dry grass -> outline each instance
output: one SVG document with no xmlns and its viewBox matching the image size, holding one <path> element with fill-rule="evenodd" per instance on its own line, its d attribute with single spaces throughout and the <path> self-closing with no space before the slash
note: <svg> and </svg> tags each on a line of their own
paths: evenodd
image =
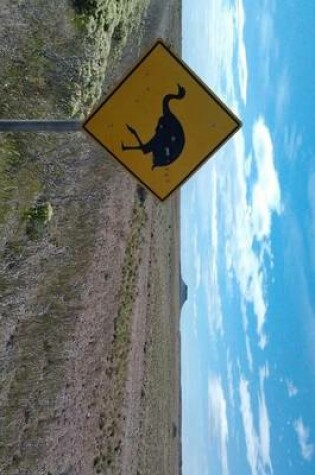
<svg viewBox="0 0 315 475">
<path fill-rule="evenodd" d="M 140 261 L 147 246 L 152 245 L 146 329 L 147 360 L 142 400 L 144 414 L 139 451 L 139 473 L 174 473 L 176 438 L 178 374 L 175 367 L 178 323 L 177 286 L 176 229 L 168 228 L 177 214 L 171 202 L 165 206 L 155 203 L 152 197 L 141 198 L 122 170 L 80 134 L 0 134 L 0 395 L 0 472 L 9 475 L 62 474 L 118 473 L 122 442 L 124 388 L 129 355 L 130 327 L 137 295 L 137 277 L 150 264 Z M 147 4 L 145 0 L 111 0 L 85 2 L 89 10 L 71 8 L 69 0 L 60 0 L 57 11 L 54 5 L 43 0 L 4 0 L 0 14 L 0 79 L 6 93 L 0 96 L 0 116 L 8 118 L 50 118 L 81 117 L 95 105 L 107 85 L 106 67 L 109 60 L 117 59 L 127 33 L 139 25 L 141 13 Z M 41 202 L 51 202 L 54 216 L 43 224 L 35 235 L 28 234 L 26 217 Z M 156 450 L 156 436 L 165 442 Z M 147 203 L 154 217 L 147 215 Z M 84 448 L 79 444 L 84 435 Z"/>
<path fill-rule="evenodd" d="M 178 345 L 179 309 L 179 290 L 177 278 L 179 273 L 178 238 L 178 228 L 174 220 L 176 200 L 175 196 L 169 207 L 158 206 L 154 216 L 154 227 L 165 230 L 163 234 L 157 233 L 153 237 L 149 285 L 148 328 L 146 352 L 146 360 L 145 381 L 143 392 L 144 412 L 141 427 L 142 435 L 138 453 L 139 461 L 138 469 L 140 474 L 155 473 L 178 473 L 178 451 L 180 432 L 178 426 L 180 409 L 178 403 L 178 397 L 180 384 L 178 367 L 180 354 Z"/>
<path fill-rule="evenodd" d="M 140 263 L 140 249 L 142 241 L 142 235 L 146 221 L 146 214 L 144 206 L 136 200 L 132 212 L 130 231 L 128 236 L 124 260 L 122 268 L 122 275 L 121 286 L 119 292 L 119 303 L 117 315 L 114 320 L 114 329 L 113 340 L 110 353 L 107 359 L 109 363 L 107 370 L 107 374 L 111 379 L 111 389 L 110 394 L 106 394 L 107 404 L 110 409 L 107 413 L 100 413 L 99 427 L 102 433 L 103 442 L 99 454 L 95 456 L 94 465 L 97 473 L 101 473 L 109 468 L 118 473 L 119 467 L 119 457 L 121 450 L 121 428 L 122 422 L 120 417 L 124 399 L 124 393 L 127 370 L 128 357 L 130 349 L 130 331 L 132 311 L 137 289 L 136 285 L 138 268 Z"/>
<path fill-rule="evenodd" d="M 64 380 L 64 368 L 69 357 L 66 346 L 73 333 L 76 322 L 74 316 L 80 312 L 81 292 L 84 287 L 82 279 L 89 265 L 94 245 L 94 231 L 98 226 L 99 212 L 98 207 L 106 190 L 96 191 L 92 181 L 108 180 L 116 168 L 109 160 L 105 171 L 98 171 L 104 160 L 96 153 L 90 158 L 90 145 L 79 135 L 19 134 L 0 134 L 0 268 L 1 390 L 0 394 L 1 416 L 0 473 L 13 474 L 17 466 L 28 473 L 34 473 L 45 439 L 43 431 L 56 416 L 54 402 Z M 0 15 L 1 63 L 0 79 L 5 88 L 0 100 L 0 115 L 7 118 L 62 118 L 91 108 L 100 96 L 114 30 L 124 16 L 119 9 L 114 13 L 115 1 L 106 2 L 107 10 L 97 11 L 98 31 L 92 30 L 95 12 L 80 15 L 70 8 L 67 1 L 60 1 L 57 9 L 43 0 L 31 0 L 4 4 Z M 47 201 L 52 204 L 54 215 L 50 222 L 46 222 L 35 235 L 29 235 L 25 218 L 39 201 Z M 114 358 L 122 347 L 121 336 L 125 340 L 125 313 L 130 303 L 130 290 L 123 281 L 121 293 L 122 302 L 117 325 L 118 337 Z M 139 21 L 143 1 L 130 2 L 128 34 L 133 23 Z M 110 9 L 114 16 L 107 18 L 111 25 L 108 31 L 102 30 L 101 24 Z M 116 56 L 127 37 L 115 38 Z M 129 258 L 126 269 L 129 275 L 137 269 Z M 135 225 L 130 226 L 134 233 L 138 231 L 139 217 L 135 214 Z M 138 244 L 132 236 L 129 253 Z M 77 106 L 76 113 L 72 110 L 74 102 Z M 77 26 L 84 17 L 84 25 Z M 78 97 L 78 90 L 86 92 Z"/>
</svg>

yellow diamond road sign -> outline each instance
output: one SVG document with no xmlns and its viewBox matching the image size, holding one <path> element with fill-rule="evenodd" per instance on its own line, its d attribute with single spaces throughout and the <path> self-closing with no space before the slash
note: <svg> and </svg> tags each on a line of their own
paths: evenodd
<svg viewBox="0 0 315 475">
<path fill-rule="evenodd" d="M 191 71 L 189 67 L 171 52 L 160 39 L 129 73 L 106 99 L 84 122 L 83 128 L 103 146 L 143 184 L 161 200 L 165 199 L 186 180 L 240 128 L 241 122 L 201 80 Z"/>
</svg>

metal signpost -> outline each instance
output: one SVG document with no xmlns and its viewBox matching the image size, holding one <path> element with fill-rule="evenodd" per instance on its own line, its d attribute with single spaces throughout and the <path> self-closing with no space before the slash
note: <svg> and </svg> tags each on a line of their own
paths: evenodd
<svg viewBox="0 0 315 475">
<path fill-rule="evenodd" d="M 77 120 L 0 120 L 0 132 L 69 132 L 78 131 L 82 130 L 82 122 Z"/>
</svg>

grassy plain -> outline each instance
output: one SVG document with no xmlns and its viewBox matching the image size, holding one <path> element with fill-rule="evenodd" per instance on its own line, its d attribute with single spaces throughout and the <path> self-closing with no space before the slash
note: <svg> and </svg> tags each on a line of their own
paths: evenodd
<svg viewBox="0 0 315 475">
<path fill-rule="evenodd" d="M 176 473 L 178 465 L 179 412 L 178 331 L 178 196 L 161 205 L 151 195 L 142 195 L 133 179 L 84 134 L 7 134 L 0 135 L 0 472 L 9 475 L 63 475 Z M 3 92 L 0 98 L 0 117 L 5 118 L 82 118 L 91 110 L 140 51 L 150 25 L 143 20 L 147 5 L 145 0 L 112 0 L 77 2 L 62 0 L 55 6 L 42 0 L 14 1 L 4 0 L 0 14 L 0 77 Z M 53 212 L 49 219 L 37 223 L 38 208 L 48 202 Z M 38 224 L 36 233 L 28 233 L 29 216 Z M 155 446 L 156 436 L 164 443 Z"/>
</svg>

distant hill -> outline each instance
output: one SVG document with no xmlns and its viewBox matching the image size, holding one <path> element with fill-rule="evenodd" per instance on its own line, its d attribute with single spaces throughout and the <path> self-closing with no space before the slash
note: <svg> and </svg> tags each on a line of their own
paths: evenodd
<svg viewBox="0 0 315 475">
<path fill-rule="evenodd" d="M 188 297 L 188 287 L 187 285 L 182 278 L 181 272 L 180 274 L 180 303 L 181 309 Z"/>
</svg>

